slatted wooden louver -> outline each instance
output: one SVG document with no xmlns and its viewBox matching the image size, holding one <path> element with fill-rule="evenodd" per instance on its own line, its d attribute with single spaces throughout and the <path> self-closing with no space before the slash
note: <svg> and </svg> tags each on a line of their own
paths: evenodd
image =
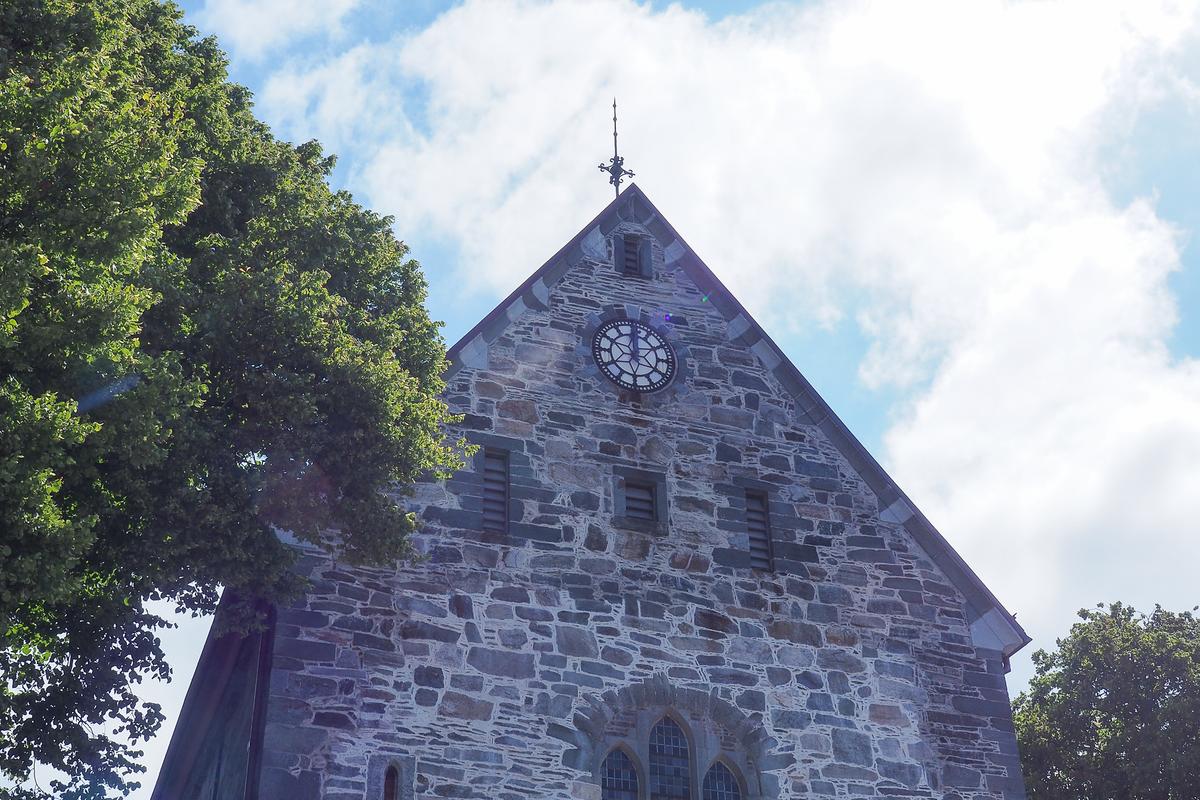
<svg viewBox="0 0 1200 800">
<path fill-rule="evenodd" d="M 653 273 L 652 268 L 652 247 L 649 237 L 633 234 L 616 234 L 614 238 L 614 265 L 618 271 L 627 276 L 651 277 Z"/>
<path fill-rule="evenodd" d="M 641 274 L 640 253 L 641 238 L 637 236 L 628 235 L 623 238 L 624 246 L 623 245 L 624 272 L 627 274 L 636 275 Z"/>
<path fill-rule="evenodd" d="M 625 515 L 630 518 L 652 521 L 657 521 L 656 496 L 654 484 L 626 480 L 624 489 L 625 503 Z"/>
<path fill-rule="evenodd" d="M 502 450 L 487 449 L 484 453 L 483 476 L 483 530 L 507 533 L 508 521 L 508 502 L 509 472 L 508 453 Z"/>
<path fill-rule="evenodd" d="M 746 516 L 751 568 L 768 571 L 772 569 L 772 558 L 768 506 L 768 502 L 765 493 L 751 491 L 746 493 Z"/>
</svg>

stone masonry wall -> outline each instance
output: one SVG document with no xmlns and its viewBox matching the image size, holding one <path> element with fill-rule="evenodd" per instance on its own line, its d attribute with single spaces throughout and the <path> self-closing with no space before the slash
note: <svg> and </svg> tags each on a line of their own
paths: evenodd
<svg viewBox="0 0 1200 800">
<path fill-rule="evenodd" d="M 529 308 L 489 347 L 487 368 L 463 367 L 450 379 L 447 401 L 466 415 L 460 431 L 475 443 L 510 450 L 511 484 L 509 535 L 481 532 L 481 481 L 472 468 L 441 484 L 422 485 L 411 501 L 425 520 L 416 541 L 428 560 L 394 569 L 352 569 L 309 551 L 301 564 L 315 583 L 306 600 L 280 613 L 264 751 L 263 798 L 378 799 L 387 764 L 401 769 L 402 798 L 599 798 L 593 773 L 613 737 L 630 728 L 640 709 L 672 709 L 691 731 L 737 753 L 750 797 L 817 798 L 888 796 L 976 800 L 1024 797 L 999 653 L 973 647 L 961 596 L 899 526 L 881 521 L 876 497 L 817 428 L 799 423 L 794 402 L 752 352 L 732 342 L 726 324 L 682 271 L 668 266 L 656 241 L 653 279 L 620 276 L 604 256 L 582 259 L 550 289 L 545 308 Z M 586 332 L 614 309 L 651 320 L 685 357 L 673 387 L 641 401 L 622 395 L 589 366 Z M 623 466 L 659 473 L 665 479 L 669 521 L 661 531 L 614 520 L 614 470 Z M 742 501 L 746 487 L 769 487 L 775 572 L 750 571 Z M 647 233 L 627 221 L 620 231 Z"/>
</svg>

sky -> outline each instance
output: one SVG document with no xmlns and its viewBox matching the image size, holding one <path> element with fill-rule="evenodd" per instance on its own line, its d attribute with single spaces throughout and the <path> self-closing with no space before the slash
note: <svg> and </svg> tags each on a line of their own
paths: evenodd
<svg viewBox="0 0 1200 800">
<path fill-rule="evenodd" d="M 259 116 L 288 141 L 319 140 L 340 158 L 333 182 L 394 222 L 430 279 L 430 309 L 451 344 L 612 199 L 598 164 L 611 156 L 611 98 L 618 97 L 622 153 L 637 182 L 1035 639 L 1013 662 L 1009 690 L 1020 691 L 1032 673 L 1030 654 L 1067 632 L 1079 608 L 1116 600 L 1183 611 L 1200 603 L 1195 576 L 1200 550 L 1200 306 L 1200 5 L 1196 2 L 1006 2 L 982 0 L 637 3 L 630 0 L 439 2 L 417 0 L 196 0 L 184 3 L 188 21 L 218 39 L 231 58 L 231 77 L 254 91 Z M 171 686 L 146 685 L 145 696 L 163 704 L 169 722 L 146 748 L 146 799 L 202 643 L 206 621 L 187 621 L 163 640 L 177 678 Z"/>
</svg>

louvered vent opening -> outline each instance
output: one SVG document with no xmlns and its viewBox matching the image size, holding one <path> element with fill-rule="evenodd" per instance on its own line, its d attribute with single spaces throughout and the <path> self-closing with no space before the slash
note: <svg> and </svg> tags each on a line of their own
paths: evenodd
<svg viewBox="0 0 1200 800">
<path fill-rule="evenodd" d="M 639 254 L 641 242 L 641 238 L 637 236 L 626 235 L 624 238 L 624 272 L 629 275 L 636 275 L 641 274 L 640 259 Z"/>
<path fill-rule="evenodd" d="M 760 570 L 772 570 L 771 543 L 767 499 L 765 493 L 755 492 L 746 492 L 746 515 L 751 567 Z"/>
<path fill-rule="evenodd" d="M 508 454 L 504 451 L 488 449 L 484 454 L 483 481 L 483 529 L 489 531 L 506 532 L 508 519 Z"/>
<path fill-rule="evenodd" d="M 652 521 L 657 520 L 654 484 L 625 480 L 625 515 L 631 518 Z"/>
</svg>

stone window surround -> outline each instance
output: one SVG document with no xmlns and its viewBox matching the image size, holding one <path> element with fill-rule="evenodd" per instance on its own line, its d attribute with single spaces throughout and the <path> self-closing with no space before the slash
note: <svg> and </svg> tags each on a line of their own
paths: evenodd
<svg viewBox="0 0 1200 800">
<path fill-rule="evenodd" d="M 644 712 L 642 727 L 647 755 L 650 728 L 669 711 L 687 733 L 702 733 L 701 744 L 708 747 L 709 761 L 703 764 L 706 771 L 715 755 L 722 755 L 725 763 L 743 783 L 743 800 L 778 800 L 781 794 L 780 781 L 775 771 L 794 763 L 794 754 L 777 750 L 781 744 L 765 730 L 760 715 L 748 713 L 712 690 L 677 685 L 664 674 L 659 673 L 620 688 L 585 696 L 569 726 L 552 720 L 547 726 L 547 734 L 570 745 L 561 758 L 563 765 L 590 774 L 592 783 L 599 787 L 603 762 L 613 747 L 634 737 L 635 747 L 639 716 Z M 699 747 L 694 757 L 697 764 L 705 755 Z M 715 740 L 708 739 L 723 733 L 723 737 Z"/>
<path fill-rule="evenodd" d="M 479 531 L 481 542 L 496 544 L 508 544 L 514 539 L 513 527 L 521 521 L 523 513 L 521 501 L 513 497 L 514 476 L 530 471 L 530 462 L 523 440 L 487 432 L 471 431 L 466 436 L 469 444 L 477 448 L 461 474 L 467 486 L 457 491 L 463 492 L 471 504 L 464 506 L 471 509 L 474 518 L 471 524 L 474 530 Z M 508 468 L 506 530 L 502 532 L 485 530 L 482 524 L 482 503 L 485 450 L 502 451 L 507 454 Z"/>
<path fill-rule="evenodd" d="M 727 483 L 738 488 L 740 492 L 729 497 L 729 522 L 738 527 L 741 532 L 730 537 L 730 545 L 745 552 L 745 565 L 736 567 L 740 570 L 752 571 L 756 574 L 770 575 L 775 573 L 775 542 L 776 520 L 771 508 L 780 490 L 778 484 L 742 475 L 729 476 Z M 756 492 L 765 496 L 766 504 L 767 525 L 772 564 L 770 571 L 752 569 L 749 563 L 749 536 L 746 515 L 745 496 L 746 492 Z"/>
<path fill-rule="evenodd" d="M 734 475 L 729 478 L 729 483 L 743 490 L 740 496 L 736 498 L 736 503 L 730 503 L 734 508 L 733 517 L 746 533 L 745 550 L 749 553 L 749 546 L 748 523 L 746 518 L 745 497 L 747 492 L 753 492 L 761 494 L 765 500 L 765 508 L 767 523 L 768 544 L 772 566 L 769 571 L 755 570 L 766 574 L 775 573 L 775 550 L 774 533 L 776 528 L 775 521 L 771 508 L 780 490 L 779 485 L 756 478 L 740 475 Z"/>
<path fill-rule="evenodd" d="M 366 800 L 383 800 L 385 775 L 389 767 L 395 767 L 399 774 L 397 800 L 414 800 L 415 757 L 396 754 L 376 754 L 370 756 L 368 760 Z"/>
<path fill-rule="evenodd" d="M 638 776 L 638 792 L 640 800 L 647 800 L 650 792 L 648 762 L 650 733 L 664 717 L 668 717 L 678 725 L 688 742 L 689 755 L 690 783 L 693 799 L 700 800 L 703 789 L 703 780 L 714 764 L 723 763 L 735 777 L 743 800 L 750 800 L 760 795 L 752 792 L 745 776 L 752 773 L 748 764 L 740 755 L 727 752 L 721 748 L 721 735 L 715 726 L 702 721 L 688 720 L 672 707 L 654 706 L 638 710 L 633 728 L 625 736 L 611 736 L 605 738 L 600 757 L 593 770 L 593 774 L 598 784 L 603 772 L 604 762 L 612 751 L 620 749 L 629 757 Z"/>
<path fill-rule="evenodd" d="M 613 510 L 612 523 L 616 526 L 624 529 L 661 536 L 667 535 L 669 527 L 669 502 L 666 486 L 666 478 L 665 473 L 618 465 L 614 465 L 612 485 L 613 493 Z M 655 517 L 653 521 L 625 516 L 625 492 L 624 487 L 626 479 L 652 485 L 654 489 Z"/>
<path fill-rule="evenodd" d="M 654 252 L 658 247 L 654 237 L 642 227 L 627 225 L 625 230 L 616 230 L 608 239 L 608 249 L 609 257 L 615 270 L 623 277 L 654 278 Z M 635 271 L 626 271 L 626 250 L 629 240 L 636 241 L 636 251 L 637 267 Z"/>
<path fill-rule="evenodd" d="M 746 512 L 747 522 L 746 526 L 748 539 L 750 539 L 749 508 L 751 498 L 756 499 L 760 503 L 763 514 L 763 524 L 764 528 L 762 540 L 766 546 L 766 567 L 756 567 L 753 563 L 753 552 L 754 548 L 753 541 L 749 541 L 749 548 L 751 552 L 752 562 L 751 568 L 756 571 L 769 574 L 774 572 L 773 541 L 770 510 L 771 495 L 768 491 L 753 489 L 745 489 L 743 495 L 746 506 Z"/>
<path fill-rule="evenodd" d="M 481 530 L 485 529 L 498 534 L 506 536 L 512 515 L 511 502 L 511 479 L 510 475 L 511 457 L 511 449 L 507 447 L 500 447 L 493 445 L 486 445 L 479 448 L 476 458 L 476 468 L 480 475 L 482 485 L 486 485 L 485 475 L 488 458 L 497 458 L 503 461 L 503 512 L 504 516 L 502 526 L 498 528 L 487 528 L 481 523 Z"/>
</svg>

